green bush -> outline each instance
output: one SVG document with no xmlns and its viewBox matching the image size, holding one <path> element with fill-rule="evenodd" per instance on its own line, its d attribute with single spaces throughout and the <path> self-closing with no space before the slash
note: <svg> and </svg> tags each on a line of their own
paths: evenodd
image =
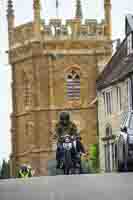
<svg viewBox="0 0 133 200">
<path fill-rule="evenodd" d="M 89 155 L 90 165 L 93 172 L 95 173 L 99 172 L 99 162 L 98 155 L 99 157 L 98 148 L 98 144 L 93 144 L 89 146 Z"/>
<path fill-rule="evenodd" d="M 82 165 L 83 173 L 88 173 L 86 174 L 91 173 L 98 173 L 99 171 L 99 163 L 98 154 L 99 156 L 98 151 L 98 144 L 91 144 L 93 145 L 89 145 L 87 154 L 89 155 L 84 158 L 82 158 Z"/>
</svg>

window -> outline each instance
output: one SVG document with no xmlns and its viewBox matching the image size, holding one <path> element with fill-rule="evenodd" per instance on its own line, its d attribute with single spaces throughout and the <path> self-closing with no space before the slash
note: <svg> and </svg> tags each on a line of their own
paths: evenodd
<svg viewBox="0 0 133 200">
<path fill-rule="evenodd" d="M 76 72 L 73 70 L 67 75 L 67 98 L 71 100 L 80 99 L 80 75 Z"/>
<path fill-rule="evenodd" d="M 112 170 L 114 170 L 116 166 L 115 167 L 116 162 L 115 157 L 115 143 L 113 143 L 111 144 L 112 154 Z"/>
<path fill-rule="evenodd" d="M 108 147 L 111 147 L 107 144 L 104 145 L 105 157 L 105 171 L 107 172 L 111 172 L 111 168 L 110 155 L 110 148 Z"/>
<path fill-rule="evenodd" d="M 25 72 L 23 77 L 24 91 L 24 106 L 28 106 L 31 105 L 31 86 L 30 82 L 27 77 Z"/>
<path fill-rule="evenodd" d="M 132 129 L 133 129 L 133 115 L 132 113 L 130 117 L 129 128 Z"/>
<path fill-rule="evenodd" d="M 129 81 L 127 81 L 126 84 L 126 95 L 128 104 L 129 106 Z"/>
<path fill-rule="evenodd" d="M 125 124 L 128 118 L 128 112 L 123 112 L 121 115 L 121 122 L 120 127 L 123 128 L 125 127 Z"/>
<path fill-rule="evenodd" d="M 118 111 L 121 111 L 122 107 L 121 94 L 121 88 L 119 87 L 116 88 L 117 92 L 117 105 Z"/>
<path fill-rule="evenodd" d="M 115 170 L 116 166 L 115 157 L 115 151 L 116 153 L 115 147 L 115 143 L 110 142 L 106 142 L 108 143 L 104 145 L 104 150 L 105 154 L 104 152 L 105 156 L 105 170 L 106 172 L 110 172 L 114 170 Z"/>
<path fill-rule="evenodd" d="M 106 128 L 106 137 L 112 136 L 112 129 L 111 125 L 108 125 Z"/>
<path fill-rule="evenodd" d="M 133 51 L 133 33 L 130 33 L 127 38 L 127 55 L 131 54 Z"/>
<path fill-rule="evenodd" d="M 129 78 L 126 83 L 126 88 L 127 100 L 128 106 L 128 110 L 131 110 L 132 108 L 132 100 L 131 87 L 131 81 Z"/>
<path fill-rule="evenodd" d="M 112 109 L 113 111 L 112 104 L 112 91 L 110 90 L 108 91 L 103 93 L 104 100 L 105 112 L 107 115 L 113 114 L 112 113 Z"/>
<path fill-rule="evenodd" d="M 106 172 L 110 172 L 114 170 L 115 168 L 115 143 L 111 141 L 112 132 L 112 128 L 110 124 L 107 124 L 105 132 L 107 138 L 108 138 L 106 142 L 106 144 L 104 144 L 105 158 L 105 168 Z"/>
</svg>

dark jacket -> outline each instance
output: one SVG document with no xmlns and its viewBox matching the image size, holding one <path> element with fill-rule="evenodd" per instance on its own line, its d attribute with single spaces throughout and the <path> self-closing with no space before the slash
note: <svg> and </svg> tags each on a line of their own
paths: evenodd
<svg viewBox="0 0 133 200">
<path fill-rule="evenodd" d="M 85 153 L 85 150 L 83 145 L 80 140 L 77 140 L 77 152 Z"/>
</svg>

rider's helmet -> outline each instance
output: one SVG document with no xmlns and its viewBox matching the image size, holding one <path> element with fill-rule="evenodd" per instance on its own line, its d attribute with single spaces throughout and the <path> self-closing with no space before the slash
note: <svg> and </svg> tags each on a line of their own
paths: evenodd
<svg viewBox="0 0 133 200">
<path fill-rule="evenodd" d="M 61 136 L 59 139 L 60 142 L 64 142 L 64 136 Z"/>
<path fill-rule="evenodd" d="M 68 112 L 61 112 L 60 115 L 60 120 L 61 124 L 65 126 L 66 125 L 68 124 L 70 120 L 70 116 Z"/>
</svg>

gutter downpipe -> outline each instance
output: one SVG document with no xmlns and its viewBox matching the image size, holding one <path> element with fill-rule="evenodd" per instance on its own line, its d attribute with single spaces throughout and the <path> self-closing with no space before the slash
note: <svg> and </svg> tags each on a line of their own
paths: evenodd
<svg viewBox="0 0 133 200">
<path fill-rule="evenodd" d="M 131 85 L 131 92 L 130 90 L 131 94 L 131 108 L 133 111 L 133 75 L 131 73 L 130 77 Z"/>
</svg>

